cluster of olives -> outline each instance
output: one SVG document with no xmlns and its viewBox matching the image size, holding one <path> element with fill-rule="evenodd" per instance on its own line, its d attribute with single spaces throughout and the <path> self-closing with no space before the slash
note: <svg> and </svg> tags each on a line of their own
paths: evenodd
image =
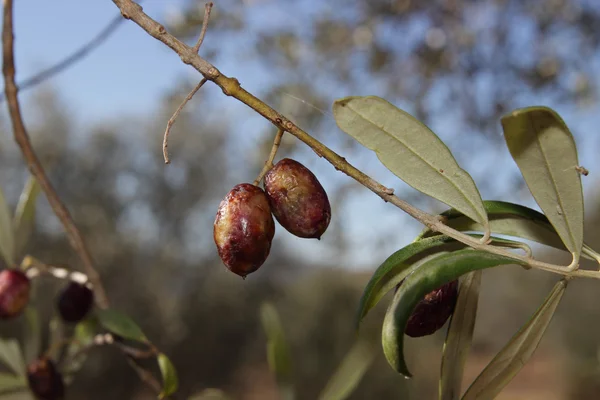
<svg viewBox="0 0 600 400">
<path fill-rule="evenodd" d="M 0 319 L 6 320 L 15 318 L 20 315 L 29 303 L 31 286 L 30 278 L 22 271 L 15 269 L 5 269 L 0 272 Z M 28 365 L 27 374 L 30 388 L 37 398 L 47 400 L 61 399 L 64 395 L 64 383 L 62 375 L 57 369 L 52 361 L 43 355 Z M 92 290 L 86 285 L 71 281 L 60 292 L 56 301 L 56 308 L 62 320 L 67 323 L 76 323 L 84 319 L 93 306 L 94 298 Z"/>
<path fill-rule="evenodd" d="M 294 160 L 285 158 L 268 171 L 264 178 L 264 190 L 257 186 L 247 183 L 237 184 L 220 203 L 214 224 L 214 240 L 220 257 L 229 270 L 240 276 L 244 277 L 260 268 L 269 255 L 275 231 L 274 215 L 278 222 L 288 231 L 294 235 L 303 238 L 320 238 L 328 227 L 331 215 L 330 203 L 324 189 L 313 173 L 302 164 Z M 458 281 L 453 281 L 427 294 L 416 307 L 409 320 L 405 333 L 413 338 L 432 334 L 441 328 L 454 311 L 458 292 Z"/>
<path fill-rule="evenodd" d="M 302 164 L 294 160 L 286 158 L 278 162 L 264 177 L 264 190 L 257 186 L 246 183 L 236 185 L 220 203 L 214 224 L 214 240 L 220 257 L 229 270 L 240 276 L 244 277 L 257 270 L 265 262 L 270 252 L 271 244 L 275 231 L 273 214 L 281 226 L 294 235 L 303 238 L 320 238 L 328 227 L 331 216 L 330 204 L 325 191 L 313 173 Z"/>
</svg>

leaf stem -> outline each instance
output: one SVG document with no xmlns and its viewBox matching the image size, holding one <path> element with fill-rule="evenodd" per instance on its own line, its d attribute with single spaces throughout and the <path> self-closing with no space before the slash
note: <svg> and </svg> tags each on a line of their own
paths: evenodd
<svg viewBox="0 0 600 400">
<path fill-rule="evenodd" d="M 260 183 L 268 171 L 273 168 L 273 161 L 275 157 L 281 142 L 282 137 L 285 130 L 279 129 L 274 139 L 272 147 L 268 158 L 263 168 L 256 179 L 253 183 L 256 187 Z"/>
</svg>

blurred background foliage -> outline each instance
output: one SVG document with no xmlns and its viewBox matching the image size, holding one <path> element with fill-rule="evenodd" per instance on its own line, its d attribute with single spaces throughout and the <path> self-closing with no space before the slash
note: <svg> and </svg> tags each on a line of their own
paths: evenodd
<svg viewBox="0 0 600 400">
<path fill-rule="evenodd" d="M 166 122 L 194 82 L 188 75 L 179 77 L 146 115 L 124 115 L 97 123 L 75 121 L 57 86 L 45 84 L 24 104 L 31 118 L 29 127 L 34 145 L 90 246 L 113 306 L 130 314 L 179 370 L 181 399 L 209 387 L 218 387 L 238 399 L 277 399 L 276 384 L 268 369 L 259 312 L 261 302 L 272 301 L 279 311 L 291 347 L 297 399 L 315 399 L 355 339 L 353 320 L 360 295 L 374 267 L 417 234 L 421 226 L 334 170 L 301 144 L 286 136 L 279 155 L 294 157 L 315 171 L 332 199 L 333 221 L 321 242 L 293 238 L 279 225 L 269 261 L 245 281 L 227 271 L 218 258 L 212 241 L 212 224 L 219 201 L 235 183 L 254 180 L 266 157 L 275 131 L 242 106 L 233 104 L 209 84 L 184 109 L 173 129 L 169 148 L 173 164 L 164 166 L 160 146 Z M 534 205 L 503 144 L 498 121 L 501 115 L 517 107 L 542 103 L 556 108 L 571 126 L 590 176 L 585 178 L 587 215 L 586 242 L 599 249 L 600 214 L 597 145 L 600 26 L 600 4 L 592 0 L 458 0 L 260 1 L 218 0 L 215 5 L 202 54 L 227 74 L 227 64 L 243 64 L 247 72 L 239 81 L 253 81 L 254 92 L 365 171 L 393 187 L 399 196 L 434 213 L 446 207 L 408 188 L 379 166 L 375 157 L 336 129 L 329 106 L 338 95 L 373 94 L 384 97 L 418 117 L 439 133 L 480 186 L 483 197 Z M 598 281 L 576 281 L 570 286 L 546 337 L 532 361 L 506 389 L 503 399 L 579 399 L 600 397 Z M 485 272 L 474 345 L 465 382 L 473 378 L 536 308 L 557 277 L 507 266 Z M 385 303 L 370 315 L 360 333 L 376 345 L 377 358 L 351 399 L 430 399 L 436 395 L 443 332 L 407 343 L 415 378 L 407 382 L 389 369 L 379 349 L 380 331 Z M 117 350 L 97 349 L 87 361 L 68 393 L 68 399 L 153 399 Z M 40 199 L 36 232 L 26 251 L 45 262 L 77 269 L 79 264 L 45 199 Z M 28 176 L 3 113 L 3 133 L 0 139 L 0 184 L 13 206 Z M 154 15 L 173 33 L 192 44 L 199 32 L 204 2 L 188 0 L 166 15 Z M 54 312 L 51 300 L 61 283 L 45 279 L 38 286 L 37 302 L 47 323 Z M 23 320 L 0 325 L 2 335 L 21 335 Z M 536 246 L 537 254 L 556 260 L 569 257 Z"/>
</svg>

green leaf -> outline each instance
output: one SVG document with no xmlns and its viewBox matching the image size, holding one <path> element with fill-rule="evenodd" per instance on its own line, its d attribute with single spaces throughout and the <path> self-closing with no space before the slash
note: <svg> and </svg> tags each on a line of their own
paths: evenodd
<svg viewBox="0 0 600 400">
<path fill-rule="evenodd" d="M 0 400 L 36 400 L 34 396 L 31 391 L 27 389 L 28 390 L 22 390 L 17 392 L 9 393 L 4 394 L 0 395 Z"/>
<path fill-rule="evenodd" d="M 165 354 L 161 353 L 157 356 L 157 360 L 161 373 L 163 381 L 163 388 L 159 396 L 160 400 L 161 399 L 165 398 L 176 392 L 178 385 L 178 380 L 177 373 L 175 368 L 169 359 Z"/>
<path fill-rule="evenodd" d="M 427 261 L 406 278 L 404 282 L 397 291 L 385 315 L 382 332 L 382 343 L 385 356 L 392 368 L 407 377 L 411 376 L 405 361 L 403 353 L 404 332 L 409 318 L 419 301 L 423 299 L 426 294 L 458 278 L 466 273 L 507 264 L 524 264 L 510 257 L 500 256 L 479 250 L 465 249 L 439 255 Z"/>
<path fill-rule="evenodd" d="M 29 306 L 25 309 L 26 329 L 24 335 L 25 336 L 24 340 L 23 351 L 26 362 L 30 362 L 37 358 L 40 354 L 42 329 L 41 328 L 39 313 L 36 308 Z"/>
<path fill-rule="evenodd" d="M 147 339 L 141 329 L 130 317 L 119 311 L 112 309 L 107 309 L 103 310 L 97 310 L 96 315 L 100 324 L 109 331 L 126 339 L 128 339 L 143 342 L 147 342 Z"/>
<path fill-rule="evenodd" d="M 275 375 L 283 398 L 293 398 L 291 356 L 280 319 L 276 309 L 271 303 L 263 303 L 260 312 L 262 325 L 267 337 L 267 356 L 270 369 Z"/>
<path fill-rule="evenodd" d="M 541 306 L 532 317 L 515 335 L 495 357 L 475 380 L 464 395 L 462 400 L 492 399 L 514 378 L 531 357 L 537 348 L 545 332 L 551 321 L 557 307 L 561 300 L 567 285 L 567 280 L 561 280 L 554 287 Z"/>
<path fill-rule="evenodd" d="M 394 253 L 381 264 L 374 273 L 364 289 L 360 302 L 356 320 L 356 328 L 358 329 L 360 323 L 371 309 L 376 306 L 382 298 L 408 275 L 418 268 L 425 258 L 433 253 L 464 248 L 465 245 L 455 240 L 444 235 L 439 235 L 432 237 L 423 239 L 412 243 Z M 493 237 L 493 244 L 506 247 L 521 247 L 525 245 L 514 241 Z M 481 237 L 481 235 L 472 234 L 473 237 Z"/>
<path fill-rule="evenodd" d="M 41 188 L 36 179 L 31 175 L 20 196 L 15 213 L 14 219 L 15 235 L 15 250 L 18 255 L 21 252 L 29 239 L 34 227 L 35 221 L 36 203 L 38 196 L 41 191 Z"/>
<path fill-rule="evenodd" d="M 513 236 L 533 241 L 562 250 L 567 250 L 556 231 L 545 215 L 528 207 L 512 203 L 500 201 L 484 201 L 484 206 L 488 215 L 491 233 Z M 469 218 L 455 209 L 450 209 L 440 214 L 445 220 L 446 225 L 460 231 L 484 231 L 483 226 Z M 600 255 L 584 243 L 583 250 L 585 258 L 594 259 L 600 263 Z M 440 234 L 426 227 L 414 241 L 438 235 Z"/>
<path fill-rule="evenodd" d="M 321 400 L 343 400 L 350 396 L 355 389 L 374 360 L 375 353 L 370 344 L 365 341 L 357 341 L 345 357 L 334 374 L 329 380 L 326 386 L 318 398 Z"/>
<path fill-rule="evenodd" d="M 471 176 L 464 170 L 460 168 L 447 146 L 426 126 L 409 114 L 383 99 L 372 96 L 365 97 L 347 97 L 336 101 L 333 106 L 333 113 L 339 128 L 354 138 L 364 146 L 376 152 L 379 159 L 389 170 L 412 187 L 457 209 L 483 225 L 487 225 L 487 216 L 484 210 L 480 194 Z"/>
<path fill-rule="evenodd" d="M 224 393 L 222 390 L 210 388 L 204 390 L 201 392 L 192 396 L 187 400 L 228 400 L 232 399 Z"/>
<path fill-rule="evenodd" d="M 566 247 L 573 254 L 575 266 L 581 253 L 583 241 L 583 226 L 584 210 L 581 177 L 576 169 L 579 165 L 575 141 L 565 123 L 556 112 L 546 107 L 530 107 L 516 110 L 502 118 L 502 124 L 507 145 L 512 156 L 519 168 L 535 200 L 556 230 Z"/>
<path fill-rule="evenodd" d="M 467 274 L 460 278 L 460 282 L 459 293 L 455 309 L 450 321 L 444 346 L 441 367 L 439 394 L 439 400 L 454 400 L 460 398 L 462 380 L 468 354 L 471 347 L 477 312 L 482 271 L 478 270 Z"/>
<path fill-rule="evenodd" d="M 20 389 L 24 389 L 28 387 L 28 382 L 24 375 L 19 376 L 11 374 L 4 373 L 0 373 L 0 393 L 4 394 L 8 392 L 13 392 Z"/>
<path fill-rule="evenodd" d="M 10 210 L 3 194 L 2 190 L 0 190 L 0 255 L 10 267 L 15 263 L 15 243 L 14 232 Z"/>
<path fill-rule="evenodd" d="M 0 338 L 0 361 L 10 368 L 13 372 L 19 376 L 24 376 L 26 373 L 26 367 L 18 341 L 14 339 L 6 339 Z"/>
</svg>

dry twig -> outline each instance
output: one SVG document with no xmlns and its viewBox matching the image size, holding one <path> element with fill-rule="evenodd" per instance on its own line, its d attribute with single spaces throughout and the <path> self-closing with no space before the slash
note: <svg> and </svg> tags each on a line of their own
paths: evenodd
<svg viewBox="0 0 600 400">
<path fill-rule="evenodd" d="M 200 35 L 197 42 L 193 48 L 197 54 L 204 40 L 206 33 L 210 16 L 211 11 L 213 6 L 213 2 L 208 2 L 210 3 L 205 4 L 205 11 Z"/>
<path fill-rule="evenodd" d="M 163 154 L 165 163 L 168 164 L 170 163 L 170 159 L 168 153 L 168 137 L 172 126 L 178 117 L 180 113 L 184 107 L 192 98 L 201 87 L 206 83 L 207 79 L 203 78 L 196 86 L 186 97 L 182 103 L 181 103 L 167 123 L 167 125 L 163 139 Z"/>
</svg>

